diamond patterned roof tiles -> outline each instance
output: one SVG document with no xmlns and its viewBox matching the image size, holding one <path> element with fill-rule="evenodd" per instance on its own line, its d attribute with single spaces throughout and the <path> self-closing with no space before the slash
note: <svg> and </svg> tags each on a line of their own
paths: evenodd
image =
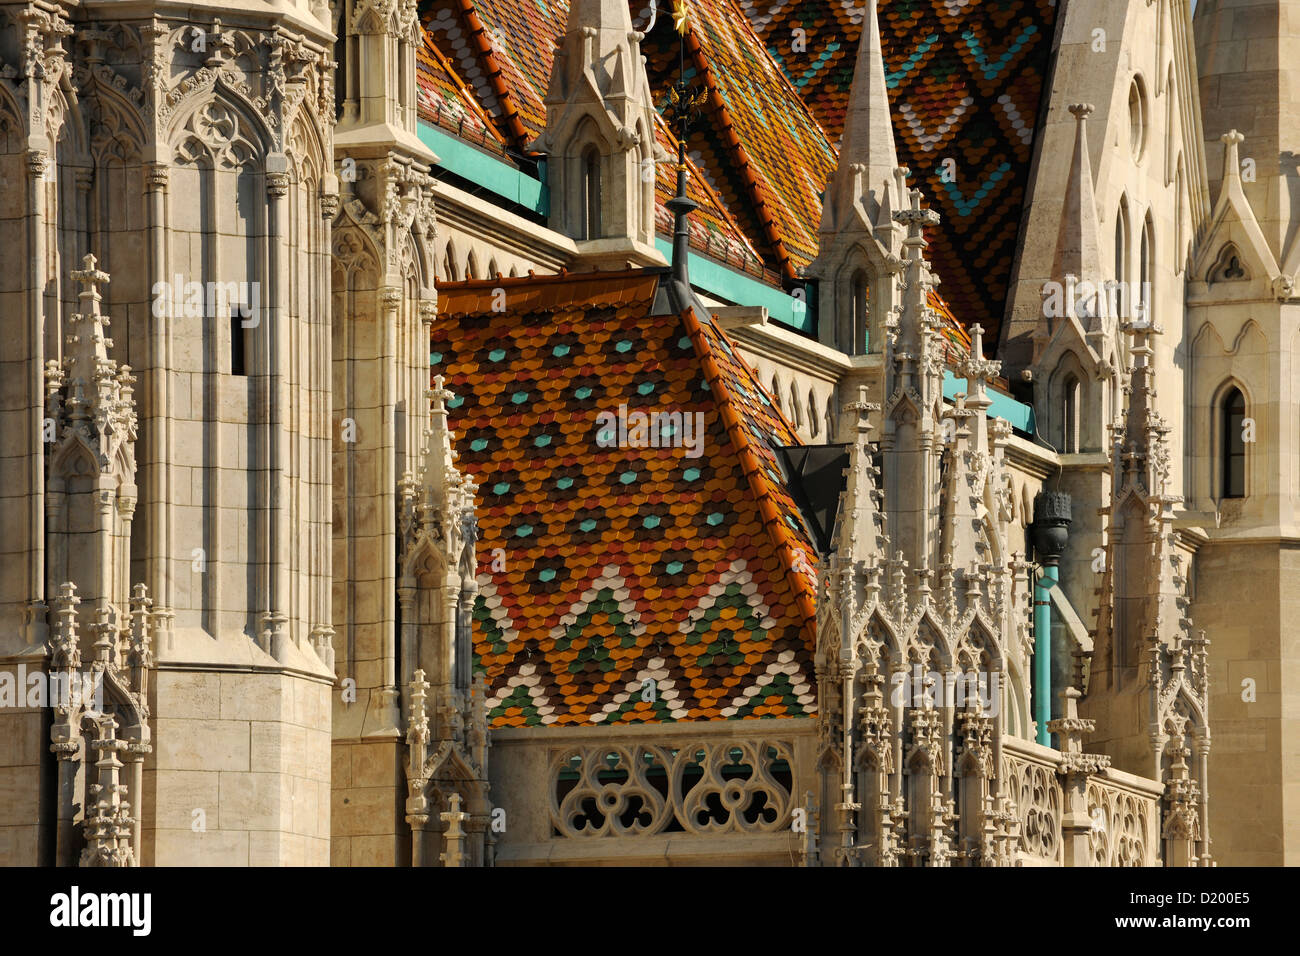
<svg viewBox="0 0 1300 956">
<path fill-rule="evenodd" d="M 878 13 L 899 162 L 912 170 L 912 183 L 925 192 L 928 205 L 940 213 L 943 225 L 931 232 L 929 254 L 943 282 L 944 297 L 966 324 L 978 321 L 989 331 L 986 341 L 995 344 L 1009 286 L 1033 146 L 1033 136 L 1049 58 L 1056 3 L 1045 0 L 879 0 Z M 832 141 L 837 143 L 842 133 L 865 8 L 828 0 L 801 0 L 796 4 L 771 4 L 762 0 L 736 0 L 774 61 L 778 62 Z M 945 176 L 943 162 L 949 158 L 956 163 Z"/>
<path fill-rule="evenodd" d="M 782 482 L 771 447 L 799 440 L 722 329 L 706 317 L 650 315 L 659 273 L 650 271 L 454 283 L 439 287 L 440 315 L 431 336 L 432 367 L 456 396 L 448 405 L 461 466 L 480 485 L 480 600 L 475 613 L 476 666 L 486 674 L 493 725 L 580 724 L 810 715 L 815 709 L 813 581 L 798 570 L 814 562 L 811 537 Z M 622 405 L 627 441 L 614 442 L 601 412 L 618 413 Z M 656 423 L 664 439 L 648 444 L 654 430 L 636 414 L 668 413 Z M 492 289 L 505 290 L 506 311 L 492 312 Z M 646 680 L 655 680 L 654 701 L 641 699 Z"/>
</svg>

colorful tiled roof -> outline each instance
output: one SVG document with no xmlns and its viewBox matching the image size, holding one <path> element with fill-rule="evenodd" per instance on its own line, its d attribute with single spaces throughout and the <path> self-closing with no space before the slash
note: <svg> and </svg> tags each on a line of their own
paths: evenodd
<svg viewBox="0 0 1300 956">
<path fill-rule="evenodd" d="M 704 207 L 692 220 L 691 246 L 779 286 L 815 256 L 822 192 L 834 164 L 860 35 L 861 8 L 824 0 L 774 6 L 753 0 L 685 0 L 690 15 L 686 79 L 707 89 L 704 120 L 690 136 L 691 196 Z M 995 342 L 1009 283 L 1054 15 L 1052 0 L 880 0 L 880 19 L 899 157 L 944 221 L 930 236 L 930 258 L 942 279 L 946 305 L 966 324 L 979 320 L 990 332 L 986 341 Z M 512 0 L 435 0 L 423 6 L 427 42 L 441 51 L 464 90 L 477 98 L 485 117 L 512 149 L 522 150 L 544 129 L 545 98 L 554 49 L 566 26 L 569 4 Z M 678 74 L 678 47 L 667 0 L 662 0 L 656 24 L 643 42 L 651 85 L 661 109 Z M 670 236 L 672 220 L 661 204 L 675 189 L 671 164 L 659 165 L 657 231 Z M 634 26 L 645 30 L 650 12 L 643 0 L 630 0 Z M 436 96 L 421 96 L 421 116 L 436 122 Z M 661 123 L 656 137 L 671 152 L 671 137 Z M 942 160 L 955 160 L 950 183 Z"/>
<path fill-rule="evenodd" d="M 813 581 L 799 570 L 813 564 L 812 538 L 781 480 L 772 446 L 799 442 L 792 428 L 722 330 L 706 317 L 651 315 L 659 273 L 646 271 L 464 282 L 439 286 L 440 314 L 431 334 L 432 367 L 456 396 L 448 405 L 461 465 L 479 485 L 480 600 L 475 612 L 475 664 L 486 676 L 493 725 L 585 724 L 805 716 L 815 711 Z M 642 447 L 636 412 L 686 415 L 660 423 L 671 447 Z M 601 412 L 620 413 L 631 429 L 623 446 L 604 441 Z M 504 289 L 506 310 L 492 311 L 495 288 Z"/>
<path fill-rule="evenodd" d="M 764 261 L 732 214 L 729 207 L 701 174 L 698 166 L 690 160 L 686 194 L 700 206 L 687 221 L 691 246 L 719 262 L 779 285 L 781 277 L 765 269 Z M 676 171 L 673 163 L 662 163 L 656 167 L 656 232 L 664 236 L 672 236 L 674 217 L 665 204 L 676 192 Z M 656 137 L 669 156 L 678 156 L 678 143 L 661 115 L 656 114 Z"/>
<path fill-rule="evenodd" d="M 568 15 L 568 3 L 520 3 L 515 0 L 436 0 L 422 7 L 427 49 L 426 59 L 449 59 L 496 128 L 507 131 L 510 148 L 522 152 L 544 130 L 546 115 L 545 98 L 555 46 L 564 33 Z M 735 219 L 734 209 L 720 198 L 694 163 L 690 161 L 688 195 L 701 206 L 691 222 L 691 245 L 712 258 L 778 285 L 779 276 L 764 273 L 764 258 Z M 670 237 L 673 219 L 662 205 L 676 190 L 675 169 L 667 163 L 657 166 L 657 232 Z M 438 120 L 436 96 L 421 96 L 419 116 L 476 142 L 472 129 L 468 136 Z M 660 116 L 655 135 L 670 155 L 676 156 L 676 143 Z M 431 68 L 425 85 L 433 87 L 435 75 Z"/>
<path fill-rule="evenodd" d="M 693 130 L 688 146 L 693 156 L 731 208 L 744 215 L 756 243 L 768 254 L 770 263 L 790 280 L 816 256 L 823 189 L 836 163 L 835 151 L 789 81 L 768 55 L 733 0 L 685 0 L 690 25 L 685 40 L 688 55 L 685 79 L 706 89 L 705 120 Z M 643 42 L 651 82 L 664 109 L 669 88 L 678 76 L 679 42 L 670 17 L 664 16 Z"/>
<path fill-rule="evenodd" d="M 1010 279 L 1032 151 L 1033 135 L 1050 53 L 1056 5 L 1052 0 L 880 0 L 878 10 L 899 162 L 913 170 L 913 182 L 942 217 L 943 227 L 932 231 L 930 255 L 944 282 L 944 296 L 965 323 L 981 322 L 990 332 L 985 341 L 996 344 Z M 760 0 L 736 0 L 772 57 L 781 67 L 834 143 L 841 137 L 865 8 L 832 0 L 809 0 L 783 5 Z M 952 158 L 955 177 L 945 176 L 943 163 Z"/>
<path fill-rule="evenodd" d="M 481 106 L 478 99 L 460 77 L 453 66 L 436 45 L 426 44 L 417 51 L 417 84 L 419 113 L 429 122 L 459 137 L 495 153 L 502 154 L 505 141 L 492 119 Z"/>
<path fill-rule="evenodd" d="M 546 124 L 544 98 L 555 40 L 562 34 L 568 10 L 515 0 L 435 0 L 421 5 L 426 41 L 439 47 L 473 89 L 484 109 L 492 116 L 513 147 L 521 152 Z M 544 72 L 539 66 L 544 59 Z"/>
</svg>

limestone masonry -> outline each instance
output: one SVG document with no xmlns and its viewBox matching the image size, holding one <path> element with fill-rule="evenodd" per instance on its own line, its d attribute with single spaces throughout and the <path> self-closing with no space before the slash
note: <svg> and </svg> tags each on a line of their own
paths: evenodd
<svg viewBox="0 0 1300 956">
<path fill-rule="evenodd" d="M 1300 165 L 1300 0 L 873 0 L 569 0 L 0 0 L 0 864 L 52 866 L 504 866 L 508 865 L 1207 866 L 1300 865 Z"/>
</svg>

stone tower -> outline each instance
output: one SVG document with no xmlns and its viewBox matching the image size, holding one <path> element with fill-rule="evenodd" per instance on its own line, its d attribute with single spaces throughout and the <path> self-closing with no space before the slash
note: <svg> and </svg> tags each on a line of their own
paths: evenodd
<svg viewBox="0 0 1300 956">
<path fill-rule="evenodd" d="M 1169 421 L 1182 420 L 1184 344 L 1182 302 L 1194 240 L 1207 212 L 1202 138 L 1196 124 L 1199 102 L 1189 6 L 1177 2 L 1149 4 L 1072 4 L 1062 8 L 1053 40 L 1052 80 L 1036 141 L 1018 252 L 999 349 L 1010 386 L 1033 403 L 1037 436 L 1056 452 L 1060 468 L 1052 489 L 1069 494 L 1074 502 L 1068 547 L 1060 559 L 1058 605 L 1066 605 L 1073 626 L 1054 628 L 1052 647 L 1054 685 L 1071 682 L 1071 660 L 1090 651 L 1107 548 L 1106 520 L 1093 503 L 1108 504 L 1115 491 L 1113 430 L 1123 423 L 1130 364 L 1125 323 L 1155 323 L 1166 330 L 1150 340 L 1149 369 L 1161 388 L 1150 395 L 1151 411 Z M 1166 436 L 1169 456 L 1177 463 L 1183 453 L 1183 434 L 1175 429 Z M 1179 525 L 1180 545 L 1194 552 L 1199 535 L 1192 527 Z M 1181 470 L 1176 468 L 1168 494 L 1179 495 Z"/>
<path fill-rule="evenodd" d="M 101 750 L 96 783 L 84 772 L 88 751 L 76 749 L 74 714 L 56 720 L 52 745 L 36 719 L 5 715 L 30 765 L 0 845 L 5 862 L 87 861 L 302 864 L 327 862 L 329 753 L 327 714 L 332 668 L 328 253 L 334 187 L 331 166 L 334 101 L 330 26 L 325 2 L 62 0 L 0 3 L 0 173 L 7 183 L 0 241 L 24 267 L 6 270 L 0 282 L 4 336 L 14 344 L 0 415 L 16 495 L 0 502 L 6 545 L 0 656 L 5 668 L 77 668 L 79 660 L 121 675 L 118 700 L 153 728 L 152 744 L 124 718 L 94 732 L 91 749 Z M 68 430 L 118 442 L 129 409 L 135 461 L 119 451 L 92 463 L 67 453 Z M 107 409 L 102 375 L 87 380 L 87 362 L 134 369 L 134 395 L 125 384 Z M 80 768 L 61 775 L 58 794 L 42 791 L 36 766 L 50 748 Z M 77 600 L 93 614 L 94 645 L 77 646 Z M 102 525 L 76 503 L 94 486 Z M 129 783 L 119 783 L 118 754 L 127 755 Z M 123 813 L 134 821 L 123 847 Z"/>
<path fill-rule="evenodd" d="M 1215 857 L 1231 864 L 1282 865 L 1300 862 L 1300 825 L 1291 809 L 1300 794 L 1300 760 L 1294 742 L 1298 702 L 1283 690 L 1295 681 L 1300 652 L 1294 624 L 1299 577 L 1297 509 L 1300 505 L 1300 440 L 1291 411 L 1297 401 L 1300 310 L 1295 281 L 1300 264 L 1300 180 L 1295 161 L 1300 142 L 1296 126 L 1300 103 L 1289 75 L 1300 47 L 1290 25 L 1300 13 L 1300 2 L 1274 0 L 1246 5 L 1204 0 L 1196 8 L 1195 27 L 1206 150 L 1213 206 L 1188 274 L 1185 496 L 1207 540 L 1197 555 L 1195 615 L 1213 643 L 1215 746 L 1209 780 L 1214 801 L 1243 809 L 1215 826 Z"/>
</svg>

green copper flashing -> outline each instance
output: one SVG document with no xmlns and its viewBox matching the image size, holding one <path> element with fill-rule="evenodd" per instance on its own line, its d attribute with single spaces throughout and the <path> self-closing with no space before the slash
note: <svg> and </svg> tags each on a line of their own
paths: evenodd
<svg viewBox="0 0 1300 956">
<path fill-rule="evenodd" d="M 1034 601 L 1033 622 L 1034 644 L 1032 671 L 1032 701 L 1037 743 L 1051 747 L 1051 735 L 1047 726 L 1051 719 L 1052 701 L 1051 627 L 1052 619 L 1050 593 L 1058 583 L 1059 573 L 1058 567 L 1053 564 L 1043 567 L 1034 587 Z"/>
<path fill-rule="evenodd" d="M 418 124 L 419 139 L 439 156 L 441 167 L 484 188 L 502 198 L 544 216 L 549 214 L 549 191 L 545 183 L 520 171 L 504 161 L 474 147 L 430 124 L 422 121 Z"/>
<path fill-rule="evenodd" d="M 988 410 L 988 416 L 1005 419 L 1017 430 L 1032 435 L 1035 427 L 1034 414 L 1031 406 L 1021 403 L 1010 397 L 989 389 L 986 394 L 992 403 Z M 943 397 L 952 401 L 958 393 L 968 393 L 967 383 L 965 379 L 956 377 L 948 369 L 944 371 Z"/>
<path fill-rule="evenodd" d="M 751 277 L 722 265 L 706 257 L 691 252 L 688 257 L 691 285 L 708 294 L 739 305 L 767 307 L 769 318 L 802 332 L 812 333 L 811 315 L 806 302 Z M 666 239 L 657 236 L 656 247 L 669 259 L 672 254 L 672 243 Z"/>
</svg>

